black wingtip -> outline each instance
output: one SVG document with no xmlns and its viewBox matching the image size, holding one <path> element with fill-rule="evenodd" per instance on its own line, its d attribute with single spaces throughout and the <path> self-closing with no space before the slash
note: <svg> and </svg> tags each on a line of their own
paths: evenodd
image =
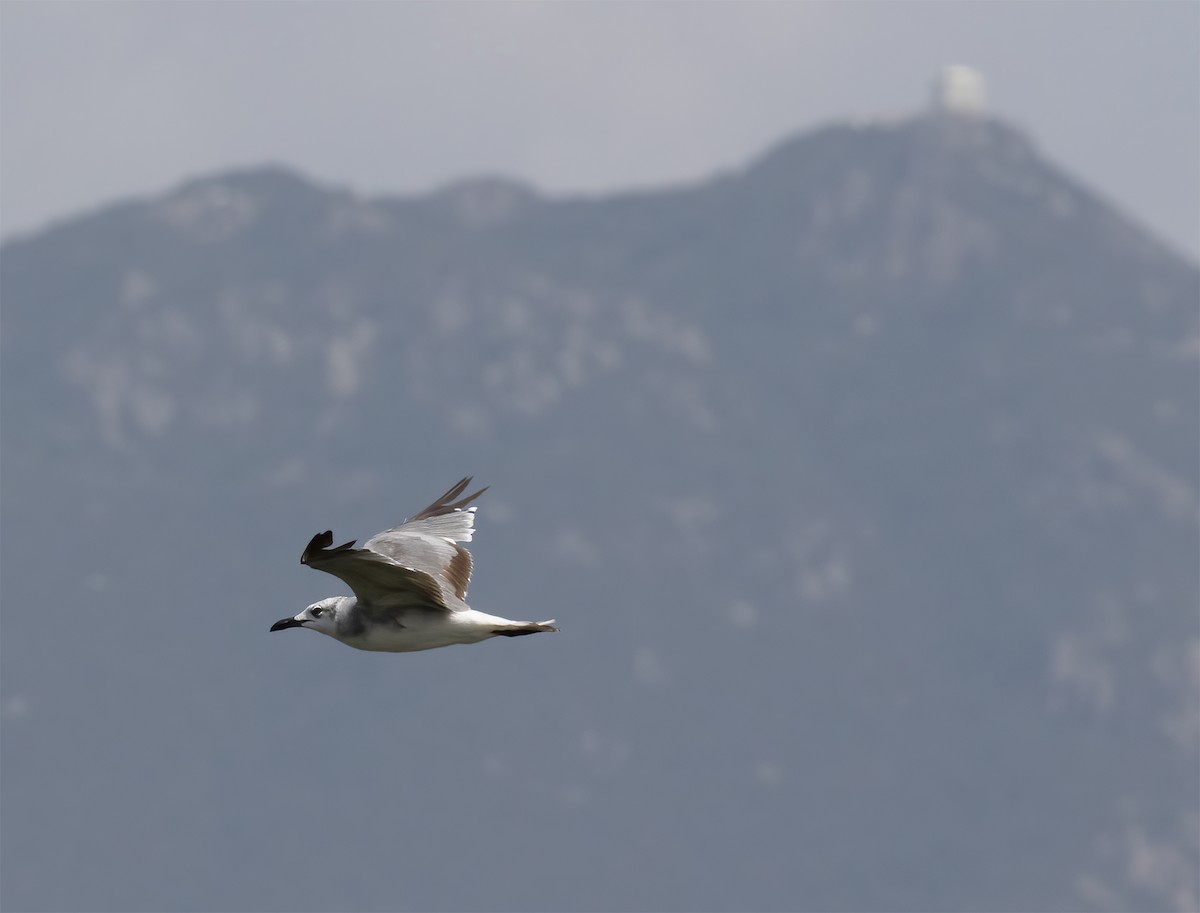
<svg viewBox="0 0 1200 913">
<path fill-rule="evenodd" d="M 443 515 L 454 511 L 463 509 L 472 501 L 488 490 L 488 486 L 463 497 L 459 497 L 471 482 L 474 477 L 468 476 L 459 481 L 433 503 L 412 517 L 407 522 Z"/>
<path fill-rule="evenodd" d="M 312 538 L 302 554 L 300 561 L 301 565 L 310 565 L 314 559 L 319 560 L 327 555 L 353 547 L 356 539 L 334 548 L 330 548 L 333 542 L 332 530 L 327 530 L 316 535 Z"/>
</svg>

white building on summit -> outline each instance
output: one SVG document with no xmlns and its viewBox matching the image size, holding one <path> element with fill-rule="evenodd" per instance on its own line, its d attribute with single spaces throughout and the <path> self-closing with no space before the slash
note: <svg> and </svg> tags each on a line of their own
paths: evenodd
<svg viewBox="0 0 1200 913">
<path fill-rule="evenodd" d="M 932 91 L 932 103 L 935 110 L 953 114 L 979 115 L 984 113 L 986 105 L 984 78 L 980 73 L 972 68 L 960 65 L 950 65 L 943 68 L 933 82 Z"/>
</svg>

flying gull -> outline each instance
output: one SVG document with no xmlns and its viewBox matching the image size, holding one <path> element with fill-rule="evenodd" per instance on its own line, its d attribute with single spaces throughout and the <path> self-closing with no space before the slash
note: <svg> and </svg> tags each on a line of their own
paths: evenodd
<svg viewBox="0 0 1200 913">
<path fill-rule="evenodd" d="M 512 620 L 475 611 L 465 603 L 472 566 L 471 555 L 460 543 L 473 540 L 475 507 L 467 505 L 487 489 L 460 497 L 472 480 L 468 476 L 410 519 L 369 539 L 361 549 L 353 541 L 334 547 L 331 530 L 314 536 L 301 556 L 301 563 L 334 575 L 349 585 L 355 595 L 329 597 L 309 606 L 301 613 L 274 623 L 271 632 L 298 626 L 318 631 L 359 650 L 406 652 L 481 641 L 497 636 L 511 637 L 559 630 L 549 621 L 535 623 Z"/>
</svg>

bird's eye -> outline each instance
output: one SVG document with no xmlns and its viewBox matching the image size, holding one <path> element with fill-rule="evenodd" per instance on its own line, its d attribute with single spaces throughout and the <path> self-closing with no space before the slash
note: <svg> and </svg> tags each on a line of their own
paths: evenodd
<svg viewBox="0 0 1200 913">
<path fill-rule="evenodd" d="M 321 608 L 316 608 L 312 610 L 312 614 L 314 618 L 319 618 L 322 614 L 324 610 Z"/>
</svg>

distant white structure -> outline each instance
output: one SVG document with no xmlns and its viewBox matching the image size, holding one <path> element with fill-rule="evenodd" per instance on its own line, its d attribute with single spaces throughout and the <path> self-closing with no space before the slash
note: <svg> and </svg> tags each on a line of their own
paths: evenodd
<svg viewBox="0 0 1200 913">
<path fill-rule="evenodd" d="M 934 80 L 932 94 L 932 102 L 935 110 L 953 114 L 979 115 L 985 112 L 985 86 L 983 76 L 977 71 L 969 67 L 960 65 L 950 65 L 943 68 Z"/>
</svg>

